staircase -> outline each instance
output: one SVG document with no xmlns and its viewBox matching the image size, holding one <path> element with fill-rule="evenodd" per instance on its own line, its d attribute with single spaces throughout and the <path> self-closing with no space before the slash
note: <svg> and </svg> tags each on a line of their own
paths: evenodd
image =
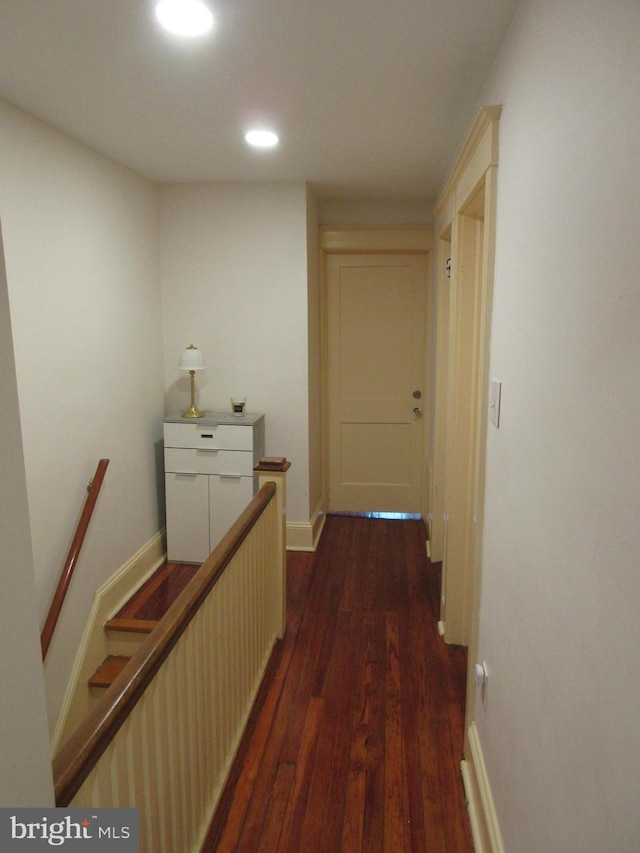
<svg viewBox="0 0 640 853">
<path fill-rule="evenodd" d="M 95 698 L 114 681 L 134 653 L 201 566 L 197 564 L 171 563 L 167 562 L 160 567 L 105 626 L 109 654 L 88 680 L 90 691 Z"/>
</svg>

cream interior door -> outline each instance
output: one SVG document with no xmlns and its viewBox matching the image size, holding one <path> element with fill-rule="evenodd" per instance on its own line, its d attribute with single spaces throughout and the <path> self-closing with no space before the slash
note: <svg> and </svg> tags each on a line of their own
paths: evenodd
<svg viewBox="0 0 640 853">
<path fill-rule="evenodd" d="M 329 511 L 355 511 L 420 512 L 423 475 L 424 394 L 427 266 L 428 254 L 333 254 L 328 256 L 326 269 L 328 365 L 328 443 Z"/>
</svg>

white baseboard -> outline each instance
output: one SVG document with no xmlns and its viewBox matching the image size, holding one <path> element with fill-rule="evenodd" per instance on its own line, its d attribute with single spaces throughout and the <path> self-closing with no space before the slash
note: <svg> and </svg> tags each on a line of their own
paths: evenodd
<svg viewBox="0 0 640 853">
<path fill-rule="evenodd" d="M 97 591 L 87 620 L 52 739 L 51 747 L 53 756 L 72 733 L 91 708 L 91 700 L 87 680 L 108 654 L 104 625 L 128 600 L 131 596 L 165 560 L 164 531 L 160 531 L 104 583 Z"/>
<path fill-rule="evenodd" d="M 461 768 L 467 800 L 475 853 L 504 853 L 504 849 L 493 798 L 485 765 L 478 730 L 473 720 L 468 731 L 469 752 L 461 764 Z"/>
<path fill-rule="evenodd" d="M 286 527 L 286 546 L 287 550 L 298 551 L 315 551 L 326 519 L 326 514 L 323 508 L 325 501 L 321 500 L 318 505 L 309 522 L 287 522 Z"/>
</svg>

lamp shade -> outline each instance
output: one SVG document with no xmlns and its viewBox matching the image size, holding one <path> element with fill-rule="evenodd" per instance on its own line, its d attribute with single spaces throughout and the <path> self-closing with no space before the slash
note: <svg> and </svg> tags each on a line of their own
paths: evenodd
<svg viewBox="0 0 640 853">
<path fill-rule="evenodd" d="M 197 347 L 190 345 L 181 352 L 179 360 L 179 369 L 187 371 L 197 371 L 205 368 L 204 359 L 202 353 Z"/>
</svg>

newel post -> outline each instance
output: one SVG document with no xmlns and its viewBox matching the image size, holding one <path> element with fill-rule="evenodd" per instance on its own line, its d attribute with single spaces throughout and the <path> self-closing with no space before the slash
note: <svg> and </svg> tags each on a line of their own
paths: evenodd
<svg viewBox="0 0 640 853">
<path fill-rule="evenodd" d="M 254 469 L 259 478 L 259 489 L 267 482 L 274 482 L 276 486 L 276 492 L 275 496 L 277 516 L 279 520 L 277 527 L 275 545 L 275 568 L 277 579 L 277 594 L 275 624 L 277 635 L 281 640 L 284 636 L 286 628 L 286 596 L 287 592 L 286 575 L 286 475 L 292 464 L 283 457 L 263 457 Z"/>
</svg>

